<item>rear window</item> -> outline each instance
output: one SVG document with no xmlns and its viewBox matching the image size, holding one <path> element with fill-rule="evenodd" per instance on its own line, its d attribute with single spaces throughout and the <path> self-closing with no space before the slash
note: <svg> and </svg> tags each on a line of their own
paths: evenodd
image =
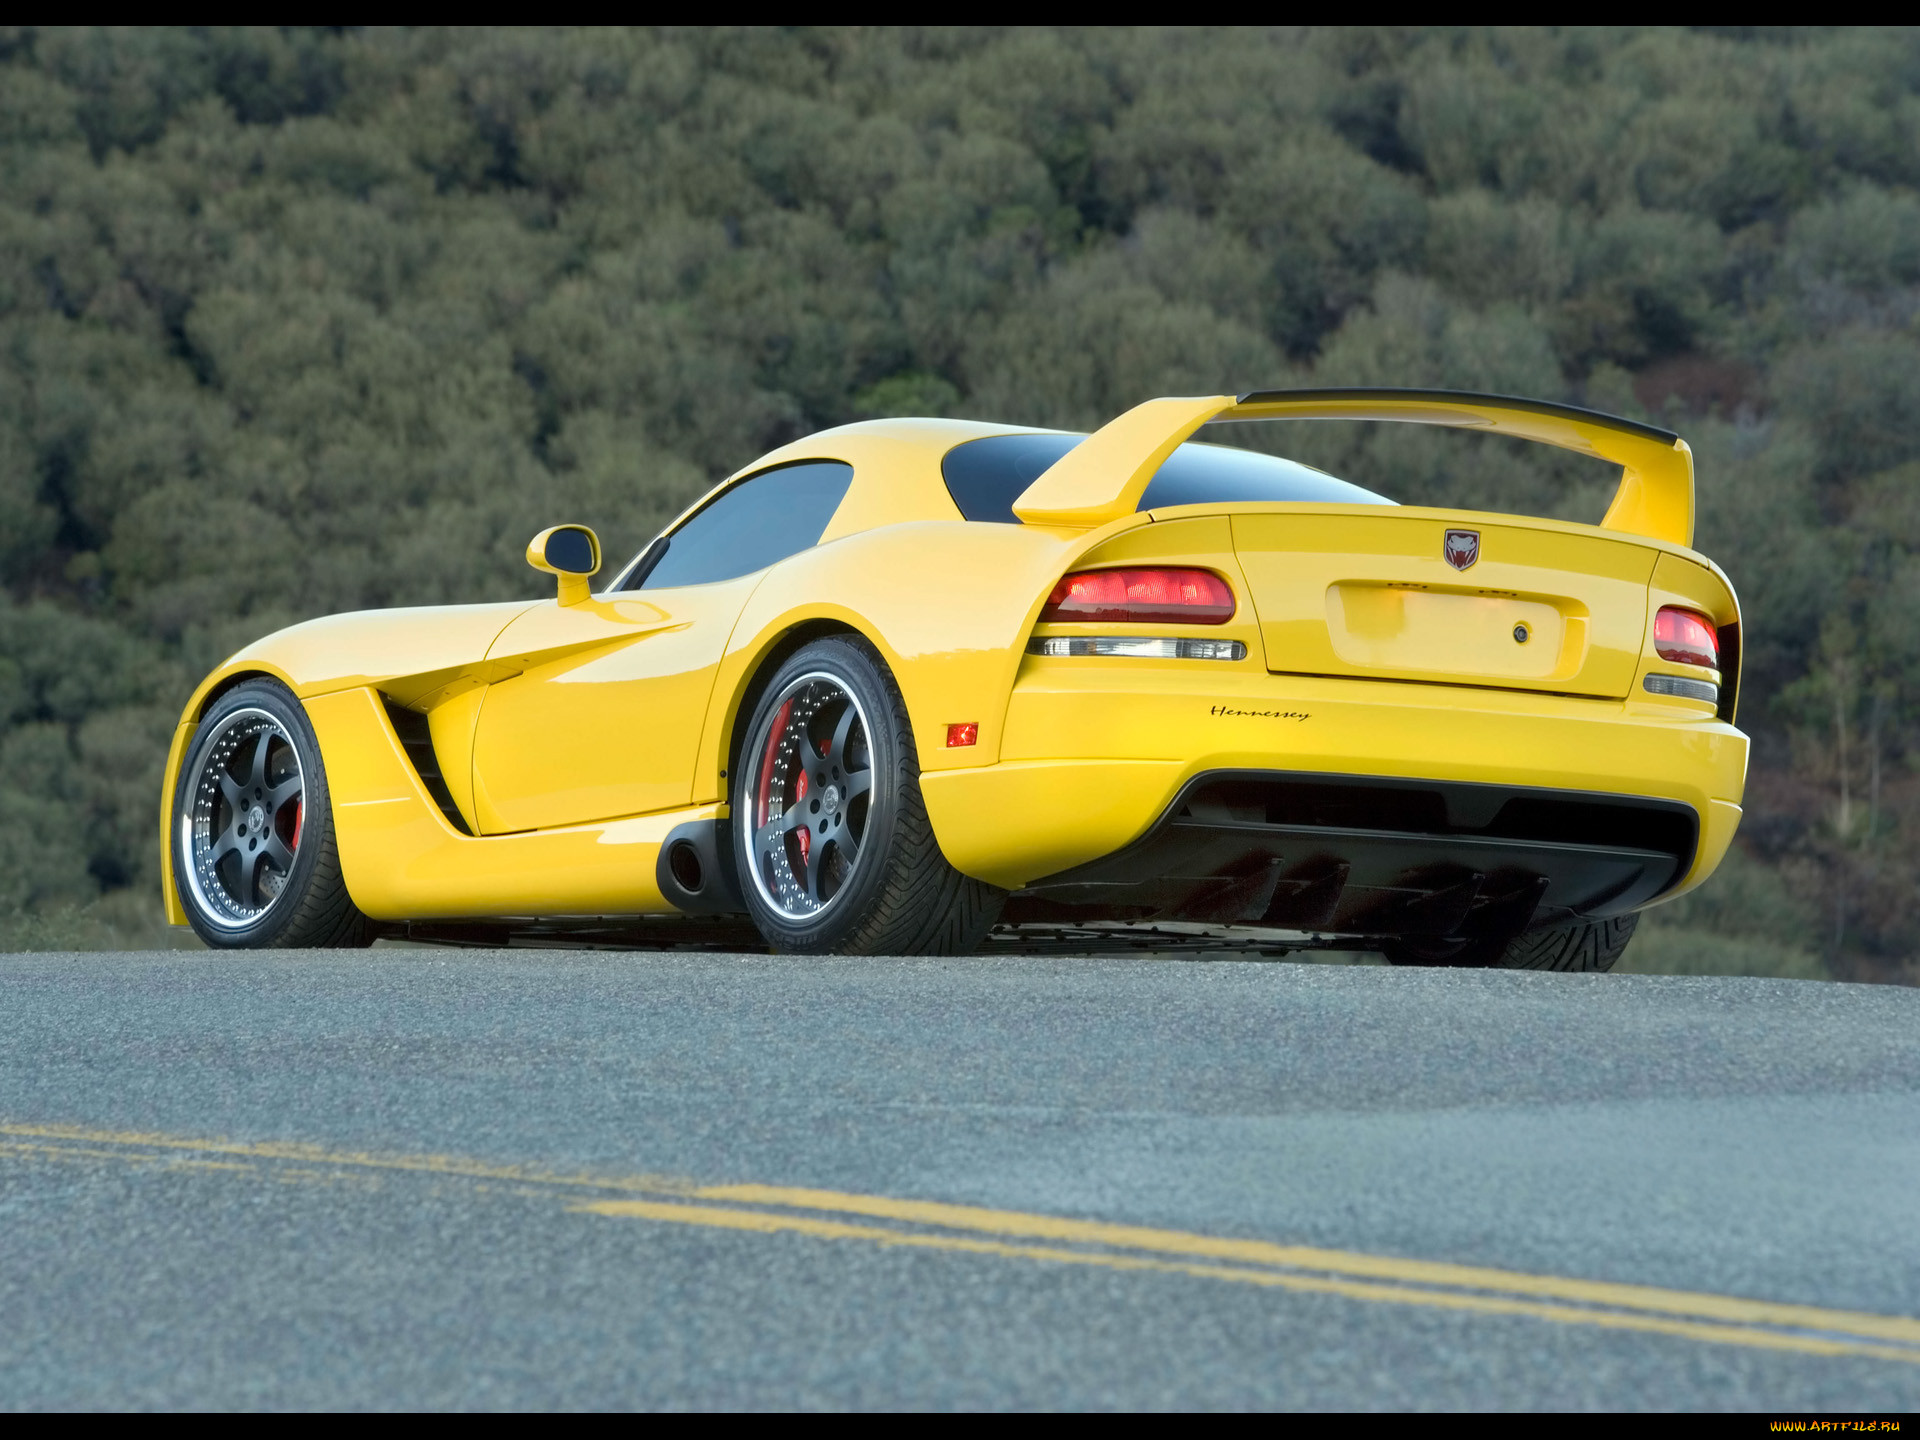
<svg viewBox="0 0 1920 1440">
<path fill-rule="evenodd" d="M 1231 447 L 1189 442 L 1178 447 L 1151 479 L 1138 507 L 1142 510 L 1199 503 L 1282 501 L 1352 504 L 1395 504 L 1392 500 L 1297 462 Z M 1011 505 L 1028 486 L 1085 437 L 1077 434 L 1041 433 L 985 437 L 956 446 L 943 459 L 943 476 L 955 504 L 967 520 L 1018 524 Z"/>
<path fill-rule="evenodd" d="M 1151 480 L 1137 508 L 1141 510 L 1200 503 L 1278 501 L 1389 505 L 1396 502 L 1299 462 L 1230 447 L 1188 442 L 1171 454 Z"/>
</svg>

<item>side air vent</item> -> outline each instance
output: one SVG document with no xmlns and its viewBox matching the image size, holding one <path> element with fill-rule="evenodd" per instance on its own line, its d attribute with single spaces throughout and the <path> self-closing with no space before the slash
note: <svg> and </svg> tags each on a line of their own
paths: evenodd
<svg viewBox="0 0 1920 1440">
<path fill-rule="evenodd" d="M 423 713 L 400 706 L 383 696 L 386 712 L 408 757 L 426 789 L 452 826 L 461 833 L 471 835 L 472 831 L 456 805 L 442 773 L 432 742 L 428 718 Z"/>
</svg>

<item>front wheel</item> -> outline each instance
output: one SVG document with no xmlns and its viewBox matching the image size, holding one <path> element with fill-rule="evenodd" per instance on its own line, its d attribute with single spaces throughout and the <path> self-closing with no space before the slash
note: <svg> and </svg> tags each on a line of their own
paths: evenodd
<svg viewBox="0 0 1920 1440">
<path fill-rule="evenodd" d="M 1006 892 L 955 871 L 938 847 L 921 795 L 915 743 L 903 700 L 879 653 L 858 637 L 835 636 L 806 645 L 773 675 L 747 726 L 732 785 L 733 846 L 744 899 L 756 925 L 776 953 L 955 954 L 977 949 L 999 914 Z"/>
<path fill-rule="evenodd" d="M 316 737 L 298 700 L 283 685 L 265 679 L 245 682 L 219 698 L 204 715 L 186 756 L 174 797 L 170 841 L 176 889 L 194 931 L 215 948 L 349 947 L 370 944 L 373 928 L 348 896 L 335 848 L 328 787 Z"/>
</svg>

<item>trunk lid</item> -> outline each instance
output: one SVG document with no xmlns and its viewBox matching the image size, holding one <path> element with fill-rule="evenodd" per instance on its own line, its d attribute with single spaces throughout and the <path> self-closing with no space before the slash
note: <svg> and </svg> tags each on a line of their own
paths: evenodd
<svg viewBox="0 0 1920 1440">
<path fill-rule="evenodd" d="M 1659 550 L 1622 536 L 1515 517 L 1367 507 L 1366 511 L 1240 513 L 1232 517 L 1234 543 L 1260 626 L 1270 672 L 1472 685 L 1619 699 L 1628 695 L 1638 667 L 1646 629 L 1650 581 Z"/>
</svg>

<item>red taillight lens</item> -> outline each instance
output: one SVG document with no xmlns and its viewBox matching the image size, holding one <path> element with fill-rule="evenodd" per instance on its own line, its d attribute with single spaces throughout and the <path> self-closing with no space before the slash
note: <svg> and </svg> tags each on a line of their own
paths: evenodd
<svg viewBox="0 0 1920 1440">
<path fill-rule="evenodd" d="M 1656 653 L 1664 660 L 1718 669 L 1720 664 L 1717 632 L 1713 624 L 1701 614 L 1674 607 L 1663 607 L 1657 612 L 1654 633 Z"/>
<path fill-rule="evenodd" d="M 1071 573 L 1058 582 L 1040 616 L 1042 621 L 1074 621 L 1221 624 L 1232 617 L 1236 608 L 1233 594 L 1225 579 L 1209 571 L 1183 568 L 1151 569 L 1125 568 Z"/>
</svg>

